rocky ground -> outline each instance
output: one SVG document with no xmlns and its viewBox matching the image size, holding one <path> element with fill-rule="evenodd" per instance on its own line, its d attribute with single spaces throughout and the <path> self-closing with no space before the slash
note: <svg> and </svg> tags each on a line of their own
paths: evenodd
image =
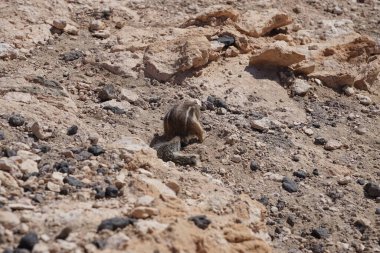
<svg viewBox="0 0 380 253">
<path fill-rule="evenodd" d="M 131 1 L 47 0 L 25 1 L 0 2 L 0 249 L 4 252 L 220 252 L 380 252 L 380 120 L 380 0 L 345 1 L 273 1 L 161 1 L 139 0 Z M 183 153 L 198 153 L 202 162 L 197 166 L 179 166 L 161 161 L 149 144 L 155 133 L 162 133 L 162 117 L 170 106 L 184 99 L 197 99 L 202 105 L 201 121 L 207 136 L 204 142 L 185 146 Z"/>
</svg>

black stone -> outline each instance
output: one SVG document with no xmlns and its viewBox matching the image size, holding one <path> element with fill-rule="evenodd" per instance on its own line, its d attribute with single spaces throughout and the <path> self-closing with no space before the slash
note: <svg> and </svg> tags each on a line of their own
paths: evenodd
<svg viewBox="0 0 380 253">
<path fill-rule="evenodd" d="M 70 234 L 72 231 L 73 230 L 69 227 L 66 227 L 62 229 L 60 233 L 56 236 L 56 239 L 60 239 L 63 240 L 67 239 L 67 238 Z"/>
<path fill-rule="evenodd" d="M 9 125 L 13 127 L 16 127 L 24 125 L 25 121 L 24 117 L 21 117 L 23 116 L 16 114 L 18 115 L 12 115 L 8 120 Z"/>
<path fill-rule="evenodd" d="M 13 149 L 6 148 L 4 151 L 5 156 L 9 158 L 10 157 L 16 156 L 17 155 L 17 151 L 15 150 L 11 150 Z"/>
<path fill-rule="evenodd" d="M 366 184 L 366 180 L 361 178 L 356 181 L 359 185 L 365 185 Z"/>
<path fill-rule="evenodd" d="M 320 123 L 315 123 L 317 122 L 313 123 L 312 122 L 312 126 L 316 128 L 320 128 L 321 127 Z"/>
<path fill-rule="evenodd" d="M 89 152 L 85 150 L 79 153 L 79 154 L 75 156 L 76 160 L 80 161 L 89 160 L 90 158 L 93 154 L 92 154 Z"/>
<path fill-rule="evenodd" d="M 67 131 L 67 135 L 71 136 L 76 134 L 78 130 L 78 126 L 77 125 L 73 125 L 69 127 Z"/>
<path fill-rule="evenodd" d="M 71 167 L 67 161 L 60 161 L 62 162 L 55 163 L 54 167 L 58 172 L 66 174 L 72 174 L 74 171 L 73 167 L 72 169 Z"/>
<path fill-rule="evenodd" d="M 219 42 L 225 45 L 225 47 L 228 47 L 234 44 L 235 42 L 235 38 L 231 36 L 227 35 L 224 35 L 220 37 L 216 40 Z"/>
<path fill-rule="evenodd" d="M 62 186 L 60 192 L 61 195 L 68 195 L 70 192 L 70 188 L 67 186 Z"/>
<path fill-rule="evenodd" d="M 106 175 L 107 173 L 107 172 L 106 168 L 101 167 L 97 169 L 97 174 Z"/>
<path fill-rule="evenodd" d="M 109 186 L 107 187 L 106 188 L 105 193 L 105 197 L 110 198 L 115 198 L 119 195 L 119 191 L 118 188 L 117 188 L 114 186 Z"/>
<path fill-rule="evenodd" d="M 327 142 L 328 141 L 324 138 L 322 137 L 316 137 L 314 140 L 314 144 L 317 145 L 325 145 Z"/>
<path fill-rule="evenodd" d="M 5 133 L 4 132 L 0 130 L 0 140 L 4 140 L 5 138 Z"/>
<path fill-rule="evenodd" d="M 279 208 L 277 209 L 281 211 L 282 210 L 286 207 L 286 202 L 282 200 L 278 200 L 277 205 L 276 203 L 276 207 Z"/>
<path fill-rule="evenodd" d="M 98 227 L 97 232 L 101 232 L 100 231 L 105 229 L 114 231 L 115 230 L 119 228 L 121 229 L 124 228 L 129 225 L 133 225 L 136 220 L 131 218 L 117 217 L 109 219 L 107 219 L 102 221 L 100 225 Z"/>
<path fill-rule="evenodd" d="M 207 101 L 214 105 L 216 107 L 220 107 L 224 108 L 228 110 L 228 107 L 226 103 L 223 99 L 213 96 L 208 96 L 207 99 Z"/>
<path fill-rule="evenodd" d="M 313 244 L 312 246 L 311 244 L 310 250 L 314 253 L 324 253 L 325 251 L 324 246 L 321 244 Z"/>
<path fill-rule="evenodd" d="M 102 147 L 101 147 L 97 145 L 92 145 L 94 146 L 90 146 L 88 149 L 88 153 L 89 152 L 95 156 L 98 156 L 106 152 L 105 151 Z"/>
<path fill-rule="evenodd" d="M 252 160 L 250 164 L 250 168 L 253 172 L 254 171 L 260 170 L 260 166 L 258 162 L 254 160 Z"/>
<path fill-rule="evenodd" d="M 96 188 L 95 186 L 96 196 L 95 194 L 95 199 L 100 199 L 105 198 L 105 192 L 101 187 L 97 186 Z"/>
<path fill-rule="evenodd" d="M 32 251 L 34 247 L 38 242 L 39 241 L 38 238 L 37 234 L 33 232 L 30 232 L 28 233 L 22 237 L 19 243 L 18 248 L 23 249 L 27 249 L 31 251 Z"/>
<path fill-rule="evenodd" d="M 286 177 L 283 180 L 282 185 L 283 189 L 291 193 L 296 192 L 298 191 L 298 187 L 296 183 L 292 180 Z"/>
<path fill-rule="evenodd" d="M 371 198 L 376 198 L 380 197 L 380 186 L 372 182 L 368 182 L 364 187 L 364 192 L 366 197 Z"/>
<path fill-rule="evenodd" d="M 204 215 L 196 215 L 198 216 L 193 216 L 188 219 L 193 222 L 199 228 L 204 230 L 205 229 L 211 224 L 211 221 Z"/>
<path fill-rule="evenodd" d="M 380 215 L 380 208 L 376 208 L 375 213 L 375 214 Z"/>
<path fill-rule="evenodd" d="M 35 194 L 35 196 L 31 199 L 34 201 L 38 203 L 43 203 L 44 199 L 43 195 L 39 193 Z"/>
<path fill-rule="evenodd" d="M 292 158 L 293 161 L 298 162 L 300 161 L 300 156 L 298 155 L 293 155 Z"/>
<path fill-rule="evenodd" d="M 318 169 L 313 169 L 313 173 L 312 171 L 313 175 L 318 176 L 319 176 L 319 172 Z"/>
<path fill-rule="evenodd" d="M 368 227 L 360 220 L 358 220 L 354 222 L 354 225 L 357 230 L 361 233 L 363 234 Z"/>
<path fill-rule="evenodd" d="M 79 180 L 74 177 L 68 176 L 66 176 L 63 180 L 63 182 L 75 187 L 80 188 L 85 186 L 85 184 Z"/>
<path fill-rule="evenodd" d="M 116 88 L 112 85 L 106 85 L 99 91 L 98 95 L 98 99 L 99 97 L 100 102 L 103 102 L 111 100 L 117 97 L 117 92 Z"/>
<path fill-rule="evenodd" d="M 327 229 L 325 228 L 319 227 L 321 228 L 318 228 L 312 229 L 311 233 L 311 237 L 312 236 L 318 239 L 322 239 L 327 238 L 329 237 L 329 233 Z"/>
<path fill-rule="evenodd" d="M 46 153 L 50 151 L 51 149 L 51 147 L 47 145 L 41 145 L 39 148 L 42 153 Z"/>
<path fill-rule="evenodd" d="M 268 197 L 264 196 L 263 196 L 259 199 L 257 200 L 265 206 L 267 206 L 269 204 L 269 200 Z"/>
<path fill-rule="evenodd" d="M 330 189 L 327 193 L 326 195 L 330 197 L 334 202 L 338 199 L 342 198 L 344 196 L 343 192 L 339 191 L 336 189 Z"/>
<path fill-rule="evenodd" d="M 83 56 L 83 53 L 79 51 L 75 50 L 72 50 L 72 51 L 64 53 L 61 58 L 63 60 L 67 62 L 69 61 L 73 61 L 78 59 Z"/>
<path fill-rule="evenodd" d="M 299 178 L 304 179 L 308 176 L 308 173 L 302 170 L 297 170 L 299 171 L 295 171 L 293 174 L 294 176 Z"/>
<path fill-rule="evenodd" d="M 286 221 L 288 225 L 289 224 L 292 228 L 295 224 L 295 220 L 296 220 L 294 216 L 289 216 Z"/>
</svg>

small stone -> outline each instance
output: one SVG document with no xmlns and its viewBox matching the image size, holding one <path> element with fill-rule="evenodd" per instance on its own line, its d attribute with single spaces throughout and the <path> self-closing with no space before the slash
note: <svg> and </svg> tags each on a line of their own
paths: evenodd
<svg viewBox="0 0 380 253">
<path fill-rule="evenodd" d="M 256 171 L 260 170 L 261 167 L 260 166 L 258 162 L 254 160 L 253 159 L 250 163 L 250 168 L 252 171 Z"/>
<path fill-rule="evenodd" d="M 380 215 L 380 208 L 376 208 L 375 213 L 375 214 Z"/>
<path fill-rule="evenodd" d="M 22 249 L 26 249 L 32 251 L 34 247 L 38 242 L 38 238 L 37 234 L 33 232 L 30 232 L 28 233 L 22 237 L 19 243 L 18 248 Z"/>
<path fill-rule="evenodd" d="M 341 178 L 338 179 L 338 184 L 341 185 L 346 185 L 350 183 L 351 182 L 351 178 L 348 176 Z"/>
<path fill-rule="evenodd" d="M 232 162 L 236 163 L 240 163 L 242 159 L 240 155 L 233 155 L 231 159 Z"/>
<path fill-rule="evenodd" d="M 50 182 L 48 182 L 46 186 L 48 190 L 59 193 L 61 190 L 60 186 L 57 184 Z"/>
<path fill-rule="evenodd" d="M 291 193 L 296 192 L 298 191 L 298 187 L 296 183 L 292 180 L 286 177 L 284 177 L 282 184 L 283 189 Z"/>
<path fill-rule="evenodd" d="M 80 51 L 76 50 L 72 50 L 72 51 L 67 52 L 63 54 L 61 58 L 66 62 L 71 61 L 77 60 L 77 59 L 81 58 L 84 54 Z"/>
<path fill-rule="evenodd" d="M 356 97 L 359 101 L 360 104 L 367 106 L 371 104 L 372 102 L 372 101 L 368 96 L 360 95 L 362 94 L 357 94 Z"/>
<path fill-rule="evenodd" d="M 175 181 L 171 180 L 167 182 L 166 185 L 171 189 L 177 194 L 178 194 L 180 190 L 180 185 Z"/>
<path fill-rule="evenodd" d="M 345 86 L 344 88 L 343 86 L 343 91 L 345 95 L 350 96 L 354 95 L 355 92 L 353 87 L 349 86 Z"/>
<path fill-rule="evenodd" d="M 116 88 L 112 85 L 106 85 L 99 91 L 98 95 L 98 99 L 99 97 L 100 102 L 103 102 L 111 100 L 117 97 L 117 92 Z"/>
<path fill-rule="evenodd" d="M 301 96 L 305 96 L 310 89 L 311 87 L 306 80 L 298 79 L 297 78 L 294 82 L 294 83 L 291 88 L 294 95 Z"/>
<path fill-rule="evenodd" d="M 265 206 L 267 206 L 269 204 L 269 200 L 268 197 L 264 196 L 263 196 L 259 199 L 257 200 Z"/>
<path fill-rule="evenodd" d="M 131 212 L 131 217 L 138 219 L 145 219 L 154 216 L 158 215 L 159 212 L 158 209 L 150 207 L 139 206 L 141 207 L 139 207 L 134 208 Z"/>
<path fill-rule="evenodd" d="M 64 29 L 65 32 L 71 35 L 78 35 L 79 33 L 79 32 L 78 28 L 72 25 L 68 24 Z"/>
<path fill-rule="evenodd" d="M 217 108 L 216 110 L 216 114 L 219 115 L 224 115 L 228 112 L 227 111 L 225 108 Z"/>
<path fill-rule="evenodd" d="M 305 127 L 304 126 L 303 130 L 306 135 L 311 136 L 314 134 L 313 130 L 309 128 Z"/>
<path fill-rule="evenodd" d="M 228 110 L 228 107 L 226 103 L 223 99 L 213 96 L 208 96 L 207 98 L 207 102 L 211 103 L 214 107 L 218 108 L 219 107 L 224 108 Z"/>
<path fill-rule="evenodd" d="M 312 244 L 310 248 L 310 249 L 312 252 L 313 253 L 324 253 L 325 251 L 324 246 L 321 244 Z"/>
<path fill-rule="evenodd" d="M 76 134 L 78 130 L 78 126 L 77 125 L 73 125 L 69 127 L 67 131 L 67 135 L 71 136 Z"/>
<path fill-rule="evenodd" d="M 12 229 L 20 224 L 20 220 L 18 216 L 17 215 L 13 213 L 8 211 L 4 211 L 0 210 L 0 223 L 4 228 L 8 229 Z"/>
<path fill-rule="evenodd" d="M 311 237 L 312 236 L 318 239 L 324 239 L 328 237 L 329 237 L 329 233 L 327 229 L 321 227 L 319 228 L 312 229 L 311 233 Z"/>
<path fill-rule="evenodd" d="M 356 182 L 360 185 L 365 185 L 366 184 L 366 180 L 365 179 L 359 178 Z"/>
<path fill-rule="evenodd" d="M 23 163 L 19 164 L 20 171 L 21 170 L 24 174 L 28 174 L 37 173 L 39 172 L 38 167 L 38 163 L 30 159 L 27 159 L 23 161 L 21 162 Z"/>
<path fill-rule="evenodd" d="M 124 228 L 129 225 L 133 225 L 134 224 L 136 220 L 135 219 L 120 217 L 114 217 L 116 218 L 107 219 L 102 221 L 100 225 L 98 226 L 97 231 L 99 232 L 105 229 L 114 231 L 115 230 L 120 228 L 120 229 Z"/>
<path fill-rule="evenodd" d="M 61 19 L 57 19 L 53 20 L 53 25 L 52 23 L 53 27 L 54 27 L 60 30 L 62 30 L 66 27 L 67 23 L 65 20 Z"/>
<path fill-rule="evenodd" d="M 355 228 L 361 233 L 363 234 L 364 233 L 366 229 L 370 228 L 371 224 L 371 221 L 365 218 L 361 218 L 357 219 L 354 223 Z"/>
<path fill-rule="evenodd" d="M 272 121 L 270 119 L 266 118 L 264 118 L 257 120 L 253 120 L 251 123 L 251 127 L 256 130 L 264 132 L 269 130 L 270 129 L 272 125 Z"/>
<path fill-rule="evenodd" d="M 358 135 L 363 135 L 367 133 L 367 129 L 363 127 L 358 127 L 360 128 L 356 128 L 355 131 Z"/>
<path fill-rule="evenodd" d="M 148 195 L 144 195 L 146 196 L 143 196 L 137 199 L 136 204 L 136 206 L 151 206 L 154 200 L 154 197 Z"/>
<path fill-rule="evenodd" d="M 296 162 L 299 162 L 301 159 L 300 155 L 292 155 L 292 160 Z"/>
<path fill-rule="evenodd" d="M 380 197 L 380 189 L 379 185 L 376 184 L 372 182 L 368 182 L 364 187 L 364 192 L 366 197 L 371 198 L 376 198 Z"/>
<path fill-rule="evenodd" d="M 324 138 L 322 137 L 316 137 L 314 140 L 314 144 L 317 145 L 325 145 L 327 142 L 328 141 Z"/>
<path fill-rule="evenodd" d="M 109 186 L 107 187 L 106 188 L 105 193 L 105 197 L 110 198 L 114 198 L 118 197 L 119 193 L 118 187 L 117 189 L 115 186 Z"/>
<path fill-rule="evenodd" d="M 8 120 L 9 125 L 13 127 L 16 127 L 24 125 L 25 121 L 24 117 L 20 115 L 16 114 L 18 115 L 12 115 Z"/>
<path fill-rule="evenodd" d="M 286 221 L 288 225 L 289 224 L 292 228 L 295 224 L 295 217 L 293 216 L 289 216 Z"/>
<path fill-rule="evenodd" d="M 103 22 L 100 20 L 94 20 L 92 21 L 91 22 L 89 28 L 90 31 L 96 31 L 103 30 L 105 29 L 105 25 L 104 22 Z"/>
<path fill-rule="evenodd" d="M 126 89 L 121 89 L 120 93 L 121 97 L 121 99 L 125 100 L 131 103 L 136 103 L 134 102 L 138 101 L 139 97 L 136 93 L 130 90 Z"/>
<path fill-rule="evenodd" d="M 66 176 L 63 180 L 63 182 L 72 186 L 79 188 L 81 188 L 85 186 L 85 184 L 81 181 L 74 177 L 68 176 Z"/>
<path fill-rule="evenodd" d="M 55 163 L 54 168 L 59 172 L 65 174 L 72 174 L 74 170 L 75 169 L 71 168 L 67 161 L 63 161 Z"/>
<path fill-rule="evenodd" d="M 202 215 L 196 215 L 198 216 L 193 216 L 189 218 L 189 221 L 195 222 L 193 223 L 199 228 L 205 230 L 211 223 L 211 221 L 206 217 L 208 216 Z"/>
<path fill-rule="evenodd" d="M 317 169 L 313 169 L 313 170 L 312 174 L 316 176 L 319 176 L 319 170 Z"/>
<path fill-rule="evenodd" d="M 102 147 L 101 147 L 98 145 L 94 145 L 88 148 L 88 152 L 89 152 L 95 156 L 98 156 L 106 152 L 105 151 Z"/>
<path fill-rule="evenodd" d="M 308 173 L 307 172 L 302 170 L 297 170 L 299 171 L 296 171 L 292 174 L 295 176 L 299 178 L 304 179 L 307 177 L 308 177 Z"/>
<path fill-rule="evenodd" d="M 326 144 L 324 145 L 324 149 L 330 151 L 337 150 L 335 149 L 340 149 L 342 147 L 342 143 L 337 140 L 333 140 L 335 139 L 331 140 L 328 140 Z"/>
<path fill-rule="evenodd" d="M 56 236 L 56 239 L 65 240 L 66 240 L 66 239 L 70 234 L 72 232 L 72 228 L 68 227 L 66 227 L 62 229 L 60 233 Z"/>
<path fill-rule="evenodd" d="M 138 220 L 135 227 L 140 233 L 145 234 L 149 233 L 151 234 L 152 232 L 159 233 L 165 230 L 169 225 L 167 224 L 160 223 L 154 220 Z"/>
</svg>

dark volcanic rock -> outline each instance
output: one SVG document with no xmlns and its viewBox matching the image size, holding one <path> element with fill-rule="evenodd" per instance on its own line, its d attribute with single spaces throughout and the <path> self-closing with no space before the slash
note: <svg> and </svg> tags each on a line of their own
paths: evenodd
<svg viewBox="0 0 380 253">
<path fill-rule="evenodd" d="M 114 186 L 108 186 L 105 191 L 105 197 L 110 198 L 116 198 L 118 196 L 119 192 L 118 188 L 117 188 Z"/>
<path fill-rule="evenodd" d="M 296 171 L 292 174 L 295 176 L 299 178 L 304 179 L 308 176 L 308 173 L 302 170 L 297 170 L 299 171 Z"/>
<path fill-rule="evenodd" d="M 216 107 L 220 107 L 224 108 L 228 110 L 228 107 L 226 103 L 223 99 L 213 96 L 208 96 L 207 98 L 207 102 L 211 103 L 212 105 Z"/>
<path fill-rule="evenodd" d="M 282 185 L 283 189 L 284 189 L 289 192 L 291 193 L 296 192 L 298 191 L 298 187 L 296 183 L 292 180 L 286 177 L 283 180 Z"/>
<path fill-rule="evenodd" d="M 311 235 L 314 237 L 318 239 L 323 239 L 329 237 L 329 233 L 327 229 L 325 228 L 319 227 L 321 228 L 317 228 L 313 229 L 312 228 Z"/>
<path fill-rule="evenodd" d="M 72 126 L 68 128 L 67 133 L 67 135 L 72 136 L 70 135 L 74 135 L 76 134 L 78 130 L 78 126 L 76 125 L 72 125 Z"/>
<path fill-rule="evenodd" d="M 31 251 L 32 251 L 34 247 L 38 242 L 38 238 L 37 234 L 33 232 L 30 232 L 28 233 L 22 237 L 19 243 L 18 248 L 23 249 L 27 249 Z"/>
<path fill-rule="evenodd" d="M 200 228 L 204 230 L 205 229 L 211 224 L 211 221 L 204 215 L 196 215 L 198 216 L 193 216 L 188 219 L 193 222 L 194 222 L 195 225 Z"/>
<path fill-rule="evenodd" d="M 0 131 L 0 140 L 4 140 L 5 138 L 5 134 L 1 129 Z"/>
<path fill-rule="evenodd" d="M 328 141 L 324 138 L 322 137 L 316 137 L 314 140 L 314 144 L 317 145 L 325 145 L 327 142 Z"/>
<path fill-rule="evenodd" d="M 63 182 L 75 187 L 80 188 L 85 186 L 85 184 L 76 178 L 75 177 L 67 176 L 63 179 Z"/>
<path fill-rule="evenodd" d="M 73 230 L 69 227 L 66 227 L 62 229 L 60 233 L 56 236 L 56 239 L 59 239 L 64 240 L 69 236 L 72 231 Z"/>
<path fill-rule="evenodd" d="M 372 182 L 368 182 L 364 187 L 364 192 L 366 197 L 371 198 L 375 198 L 380 197 L 380 186 Z"/>
<path fill-rule="evenodd" d="M 64 53 L 61 58 L 63 60 L 67 62 L 69 61 L 73 61 L 78 59 L 84 55 L 81 51 L 73 50 L 72 51 Z"/>
<path fill-rule="evenodd" d="M 106 152 L 105 151 L 102 147 L 101 147 L 98 145 L 92 145 L 94 146 L 90 146 L 88 149 L 88 153 L 89 152 L 95 156 L 98 156 Z"/>
<path fill-rule="evenodd" d="M 100 225 L 98 227 L 97 231 L 100 232 L 100 231 L 105 229 L 112 230 L 112 231 L 117 229 L 120 228 L 120 229 L 124 228 L 129 225 L 133 225 L 136 220 L 131 218 L 119 217 L 114 217 L 116 218 L 107 219 L 102 221 Z"/>
<path fill-rule="evenodd" d="M 250 164 L 250 168 L 253 172 L 254 171 L 260 170 L 260 166 L 258 162 L 254 160 L 252 160 Z"/>
<path fill-rule="evenodd" d="M 66 174 L 72 174 L 74 172 L 74 168 L 71 168 L 71 167 L 67 161 L 60 161 L 62 162 L 55 163 L 54 167 L 58 172 Z"/>
<path fill-rule="evenodd" d="M 104 102 L 110 100 L 111 100 L 117 97 L 117 92 L 116 88 L 112 85 L 106 85 L 99 91 L 98 95 L 98 99 L 99 97 L 100 102 Z"/>
<path fill-rule="evenodd" d="M 324 246 L 321 244 L 313 244 L 312 246 L 311 244 L 310 250 L 314 253 L 324 253 L 325 251 Z"/>
<path fill-rule="evenodd" d="M 18 115 L 13 115 L 9 117 L 8 122 L 10 126 L 15 127 L 21 126 L 24 125 L 25 121 L 24 117 L 21 117 L 23 116 L 16 114 Z"/>
</svg>

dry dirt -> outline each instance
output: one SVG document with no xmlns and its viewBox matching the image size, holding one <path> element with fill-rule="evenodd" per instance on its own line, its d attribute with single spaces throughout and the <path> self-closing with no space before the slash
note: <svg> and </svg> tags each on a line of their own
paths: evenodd
<svg viewBox="0 0 380 253">
<path fill-rule="evenodd" d="M 213 1 L 161 1 L 139 0 L 131 1 L 47 0 L 25 1 L 0 1 L 0 123 L 1 127 L 0 190 L 0 249 L 8 252 L 48 252 L 252 252 L 380 252 L 380 1 L 376 0 L 350 1 Z M 170 106 L 184 99 L 198 99 L 202 104 L 201 121 L 207 136 L 203 143 L 195 143 L 184 147 L 183 152 L 200 154 L 200 166 L 181 166 L 162 162 L 148 146 L 155 133 L 162 133 L 162 117 Z M 121 216 L 129 225 L 116 229 L 97 231 L 100 221 Z M 204 230 L 188 218 L 203 214 L 210 223 Z M 226 47 L 214 40 L 226 35 L 236 42 Z M 71 231 L 68 236 L 56 237 L 66 226 Z M 66 21 L 63 29 L 53 28 L 53 22 Z M 77 133 L 70 135 L 66 132 L 73 124 L 78 127 Z M 221 103 L 210 103 L 210 97 L 217 97 Z M 372 181 L 371 195 L 364 194 Z M 17 125 L 18 115 L 26 120 Z"/>
</svg>

